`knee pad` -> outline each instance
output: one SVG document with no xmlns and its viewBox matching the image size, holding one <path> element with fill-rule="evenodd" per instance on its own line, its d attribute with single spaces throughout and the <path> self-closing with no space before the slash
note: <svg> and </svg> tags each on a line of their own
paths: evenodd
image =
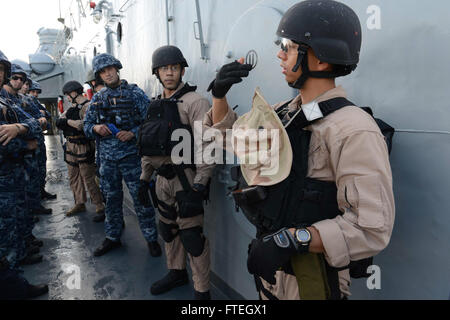
<svg viewBox="0 0 450 320">
<path fill-rule="evenodd" d="M 174 224 L 167 224 L 161 221 L 159 221 L 159 229 L 161 236 L 165 242 L 169 243 L 173 241 L 178 234 L 178 231 L 174 233 L 173 234 L 173 230 L 178 230 L 178 226 Z"/>
<path fill-rule="evenodd" d="M 179 231 L 180 239 L 186 251 L 192 255 L 192 256 L 197 257 L 202 254 L 204 249 L 205 239 L 202 232 L 202 227 L 198 226 L 193 228 L 185 229 Z"/>
</svg>

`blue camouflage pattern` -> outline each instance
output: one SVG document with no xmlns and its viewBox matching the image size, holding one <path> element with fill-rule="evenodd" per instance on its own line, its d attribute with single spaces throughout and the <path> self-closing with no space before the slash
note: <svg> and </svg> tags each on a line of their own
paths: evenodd
<svg viewBox="0 0 450 320">
<path fill-rule="evenodd" d="M 45 179 L 45 173 L 42 172 L 42 167 L 40 163 L 43 157 L 42 149 L 46 147 L 42 130 L 38 137 L 38 147 L 34 153 L 25 156 L 24 161 L 25 169 L 27 174 L 28 180 L 24 186 L 25 190 L 25 202 L 27 210 L 21 214 L 18 214 L 18 230 L 23 240 L 18 245 L 17 253 L 19 260 L 26 257 L 26 244 L 25 240 L 32 235 L 32 231 L 35 225 L 32 212 L 41 207 L 41 187 L 43 174 Z M 20 95 L 22 109 L 36 120 L 43 117 L 38 108 L 28 96 Z"/>
<path fill-rule="evenodd" d="M 16 209 L 14 212 L 17 235 L 13 236 L 15 237 L 14 258 L 10 262 L 14 267 L 17 261 L 26 256 L 26 238 L 31 235 L 34 224 L 32 217 L 31 210 L 40 206 L 40 193 L 38 163 L 34 152 L 24 156 L 19 168 L 15 168 L 12 172 L 14 179 L 10 180 L 14 183 L 15 188 L 13 193 L 6 195 L 9 197 L 14 195 L 14 205 Z M 19 97 L 10 94 L 3 89 L 0 93 L 0 98 L 5 106 L 7 105 L 10 110 L 17 118 L 17 122 L 28 128 L 27 134 L 19 138 L 24 140 L 38 140 L 42 133 L 39 123 L 29 114 L 21 108 L 22 103 Z M 7 166 L 13 165 L 10 161 L 6 161 Z"/>
<path fill-rule="evenodd" d="M 35 91 L 39 91 L 37 92 L 40 93 L 42 92 L 42 89 L 40 85 L 37 81 L 31 80 L 31 85 L 29 89 L 31 92 L 31 90 Z"/>
<path fill-rule="evenodd" d="M 37 162 L 39 183 L 41 189 L 45 186 L 46 172 L 46 160 L 47 162 L 46 152 L 45 139 L 43 133 L 39 136 L 38 143 L 38 148 L 35 153 Z M 19 95 L 22 99 L 22 109 L 29 114 L 35 119 L 37 120 L 45 116 L 40 112 L 40 104 L 38 100 L 34 97 L 25 95 Z M 32 197 L 35 197 L 34 192 Z"/>
<path fill-rule="evenodd" d="M 111 55 L 109 54 L 104 53 L 94 57 L 92 64 L 94 73 L 96 74 L 102 70 L 103 69 L 110 66 L 115 66 L 118 70 L 122 69 L 122 65 L 120 61 Z"/>
<path fill-rule="evenodd" d="M 113 136 L 106 137 L 101 139 L 99 145 L 99 157 L 108 160 L 112 160 L 116 161 L 131 155 L 138 154 L 137 139 L 139 128 L 145 118 L 150 101 L 146 94 L 137 85 L 130 85 L 124 80 L 122 80 L 120 86 L 114 89 L 107 87 L 104 88 L 93 97 L 87 111 L 84 121 L 84 132 L 88 138 L 95 139 L 99 137 L 93 131 L 93 126 L 104 123 L 100 120 L 101 114 L 101 110 L 107 110 L 115 120 L 117 128 L 125 127 L 135 135 L 135 138 L 127 142 L 122 142 Z M 123 118 L 120 114 L 121 110 L 111 103 L 115 99 L 120 97 L 125 101 L 131 102 L 127 118 Z"/>
<path fill-rule="evenodd" d="M 6 165 L 2 164 L 0 170 L 0 257 L 6 257 L 12 268 L 18 268 L 18 262 L 23 256 L 25 242 L 20 230 L 26 211 L 24 188 L 24 177 L 26 176 L 23 165 L 8 160 Z M 4 172 L 7 167 L 8 171 Z"/>
<path fill-rule="evenodd" d="M 47 119 L 48 123 L 50 123 L 51 119 L 52 118 L 50 113 L 46 108 L 46 107 L 42 105 L 38 99 L 39 98 L 33 97 L 35 96 L 30 96 L 34 103 L 38 108 L 40 110 L 44 111 L 45 113 L 44 117 Z"/>
<path fill-rule="evenodd" d="M 23 257 L 25 246 L 25 240 L 24 235 L 21 230 L 29 224 L 25 221 L 28 215 L 28 210 L 25 200 L 25 186 L 28 182 L 29 177 L 24 168 L 23 153 L 28 150 L 26 140 L 17 137 L 9 142 L 6 146 L 0 145 L 0 258 L 6 256 L 12 268 L 18 268 L 18 260 Z M 23 117 L 20 108 L 9 104 L 9 101 L 0 96 L 0 104 L 2 108 L 11 109 L 17 116 L 17 122 L 13 121 L 7 122 L 3 115 L 3 112 L 0 113 L 0 125 L 15 123 L 22 123 Z"/>
<path fill-rule="evenodd" d="M 88 109 L 84 121 L 84 130 L 87 137 L 97 139 L 100 181 L 101 188 L 106 199 L 105 218 L 105 233 L 107 238 L 116 241 L 120 240 L 123 224 L 123 198 L 122 179 L 124 179 L 133 199 L 135 211 L 138 218 L 141 231 L 148 242 L 157 241 L 157 231 L 155 221 L 155 213 L 153 207 L 144 207 L 138 199 L 138 193 L 141 170 L 141 162 L 136 143 L 136 139 L 140 124 L 144 121 L 150 101 L 144 92 L 135 85 L 130 85 L 123 79 L 117 88 L 106 87 L 94 96 Z M 134 133 L 135 137 L 131 141 L 122 142 L 114 136 L 101 138 L 93 132 L 93 127 L 102 123 L 100 115 L 101 110 L 107 118 L 115 119 L 116 124 L 120 129 L 125 128 Z M 125 109 L 130 108 L 127 112 L 129 116 L 123 117 L 120 112 Z M 123 103 L 118 102 L 119 97 Z"/>
<path fill-rule="evenodd" d="M 11 74 L 11 64 L 7 57 L 4 54 L 0 49 L 0 63 L 5 65 L 6 69 L 6 78 L 9 78 Z"/>
<path fill-rule="evenodd" d="M 19 98 L 10 94 L 3 88 L 1 88 L 0 93 L 0 97 L 2 97 L 8 106 L 14 111 L 18 118 L 18 122 L 24 126 L 28 129 L 27 133 L 23 136 L 20 137 L 26 140 L 38 139 L 40 134 L 43 132 L 38 122 L 30 115 L 24 111 L 20 106 L 21 102 Z"/>
<path fill-rule="evenodd" d="M 100 170 L 100 178 L 103 191 L 106 198 L 106 208 L 105 231 L 106 237 L 113 241 L 119 241 L 121 236 L 123 227 L 123 202 L 122 179 L 123 178 L 132 197 L 136 214 L 138 218 L 140 228 L 144 237 L 147 242 L 152 242 L 157 240 L 157 231 L 155 221 L 155 214 L 154 210 L 151 206 L 147 208 L 142 205 L 138 199 L 139 180 L 141 173 L 141 159 L 137 154 L 126 158 L 120 161 L 106 161 L 101 163 Z"/>
<path fill-rule="evenodd" d="M 28 78 L 28 74 L 26 72 L 20 65 L 16 64 L 12 63 L 14 64 L 11 64 L 11 75 L 17 74 L 21 74 L 24 75 L 25 79 L 25 82 Z"/>
</svg>

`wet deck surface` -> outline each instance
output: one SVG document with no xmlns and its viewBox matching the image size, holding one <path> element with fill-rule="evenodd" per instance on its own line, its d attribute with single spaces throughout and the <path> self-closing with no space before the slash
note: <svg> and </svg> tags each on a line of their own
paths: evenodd
<svg viewBox="0 0 450 320">
<path fill-rule="evenodd" d="M 189 300 L 193 298 L 193 290 L 192 281 L 187 285 L 175 289 L 165 294 L 157 296 L 152 296 L 149 291 L 151 284 L 164 276 L 167 272 L 164 251 L 162 256 L 157 258 L 151 257 L 138 225 L 137 219 L 132 208 L 130 197 L 125 190 L 124 211 L 124 216 L 126 227 L 122 236 L 122 247 L 114 250 L 101 257 L 94 257 L 93 253 L 96 247 L 100 245 L 104 239 L 104 228 L 103 223 L 95 223 L 91 221 L 95 214 L 95 207 L 88 199 L 87 207 L 88 211 L 73 217 L 67 217 L 63 214 L 74 205 L 73 196 L 69 186 L 67 175 L 67 167 L 63 159 L 63 153 L 59 136 L 46 136 L 47 154 L 47 191 L 58 196 L 56 200 L 43 202 L 44 207 L 53 208 L 53 214 L 48 216 L 39 216 L 40 220 L 37 224 L 33 232 L 37 238 L 44 241 L 44 247 L 40 249 L 45 261 L 35 265 L 23 267 L 27 279 L 32 283 L 49 283 L 49 294 L 41 297 L 41 300 L 57 300 L 62 299 L 85 300 L 105 300 L 112 299 Z M 226 299 L 228 298 L 212 285 L 211 294 L 213 299 Z"/>
</svg>

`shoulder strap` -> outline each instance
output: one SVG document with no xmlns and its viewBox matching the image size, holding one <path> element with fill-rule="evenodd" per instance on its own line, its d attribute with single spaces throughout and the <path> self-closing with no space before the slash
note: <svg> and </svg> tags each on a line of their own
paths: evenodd
<svg viewBox="0 0 450 320">
<path fill-rule="evenodd" d="M 335 98 L 325 101 L 319 103 L 319 107 L 324 117 L 344 107 L 349 106 L 356 106 L 355 104 L 345 98 L 341 97 L 337 97 L 339 98 Z"/>
<path fill-rule="evenodd" d="M 175 95 L 170 98 L 171 99 L 177 100 L 187 93 L 191 92 L 196 91 L 197 87 L 198 86 L 190 86 L 187 82 L 183 87 L 183 88 L 178 91 Z"/>
</svg>

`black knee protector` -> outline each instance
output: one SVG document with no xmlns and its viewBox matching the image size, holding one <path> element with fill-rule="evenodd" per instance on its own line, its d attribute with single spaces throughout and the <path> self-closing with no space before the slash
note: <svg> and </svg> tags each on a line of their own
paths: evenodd
<svg viewBox="0 0 450 320">
<path fill-rule="evenodd" d="M 168 243 L 172 242 L 178 234 L 178 231 L 174 233 L 173 230 L 178 230 L 178 226 L 174 224 L 167 224 L 161 221 L 159 221 L 159 231 L 164 241 Z"/>
<path fill-rule="evenodd" d="M 198 226 L 188 229 L 184 229 L 179 231 L 180 239 L 186 251 L 192 255 L 192 256 L 197 257 L 202 254 L 204 249 L 205 239 L 202 232 L 202 227 Z"/>
</svg>

